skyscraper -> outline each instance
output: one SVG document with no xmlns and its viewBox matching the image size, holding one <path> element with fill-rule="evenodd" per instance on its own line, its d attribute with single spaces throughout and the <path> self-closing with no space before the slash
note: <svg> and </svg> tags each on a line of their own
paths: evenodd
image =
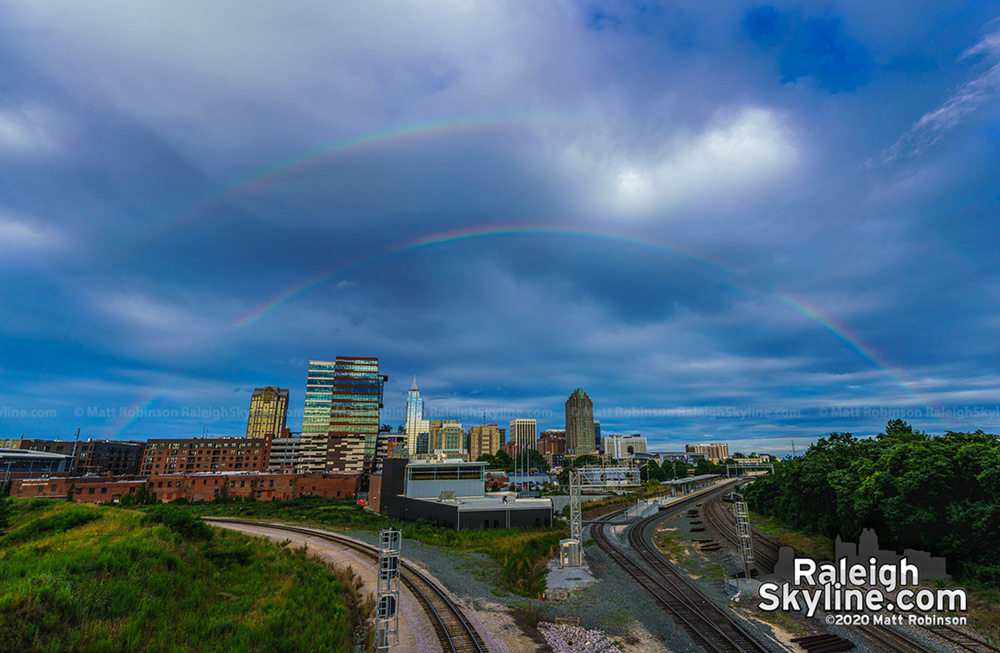
<svg viewBox="0 0 1000 653">
<path fill-rule="evenodd" d="M 246 435 L 249 438 L 263 438 L 266 434 L 279 438 L 286 425 L 289 397 L 289 390 L 269 386 L 255 389 L 252 395 Z"/>
<path fill-rule="evenodd" d="M 593 453 L 596 451 L 594 430 L 593 409 L 592 401 L 582 388 L 577 388 L 569 397 L 565 404 L 566 426 L 566 451 L 569 456 L 576 456 Z"/>
<path fill-rule="evenodd" d="M 298 466 L 300 470 L 310 472 L 326 472 L 326 451 L 329 438 L 330 412 L 335 365 L 334 361 L 309 361 L 303 418 L 303 422 Z"/>
<path fill-rule="evenodd" d="M 404 429 L 407 437 L 407 448 L 411 459 L 417 454 L 418 439 L 420 435 L 429 433 L 429 422 L 424 417 L 424 402 L 420 395 L 415 376 L 412 385 L 408 392 L 406 406 L 406 420 Z M 427 453 L 427 451 L 422 451 L 418 453 Z"/>
<path fill-rule="evenodd" d="M 385 377 L 379 375 L 378 358 L 346 357 L 337 356 L 335 363 L 330 407 L 329 438 L 326 454 L 326 468 L 330 471 L 361 472 L 368 474 L 374 471 L 379 462 L 379 454 L 385 455 L 386 445 L 384 437 L 380 447 L 379 438 L 380 415 Z"/>
<path fill-rule="evenodd" d="M 302 470 L 315 472 L 338 471 L 371 473 L 377 465 L 379 452 L 384 454 L 385 446 L 379 447 L 380 410 L 384 383 L 387 378 L 378 374 L 378 358 L 338 357 L 333 361 L 311 361 L 309 365 L 299 465 Z"/>
</svg>

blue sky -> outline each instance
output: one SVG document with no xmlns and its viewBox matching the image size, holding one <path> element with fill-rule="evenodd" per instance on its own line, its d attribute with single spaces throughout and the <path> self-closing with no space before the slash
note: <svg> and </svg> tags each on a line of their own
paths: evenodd
<svg viewBox="0 0 1000 653">
<path fill-rule="evenodd" d="M 406 390 L 416 374 L 432 417 L 459 417 L 467 424 L 537 415 L 540 428 L 562 428 L 564 400 L 579 385 L 592 396 L 604 433 L 643 432 L 657 449 L 676 449 L 686 442 L 729 441 L 734 450 L 785 452 L 834 430 L 874 435 L 894 416 L 933 432 L 1000 428 L 998 355 L 1000 238 L 1000 13 L 994 3 L 592 3 L 256 3 L 33 2 L 6 2 L 0 18 L 0 437 L 156 437 L 242 433 L 252 388 L 272 384 L 291 389 L 292 429 L 299 428 L 308 359 L 377 355 L 387 375 L 385 423 L 402 424 Z"/>
</svg>

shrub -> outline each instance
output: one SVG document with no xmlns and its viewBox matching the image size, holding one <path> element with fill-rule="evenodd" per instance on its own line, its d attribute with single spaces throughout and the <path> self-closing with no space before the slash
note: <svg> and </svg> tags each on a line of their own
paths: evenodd
<svg viewBox="0 0 1000 653">
<path fill-rule="evenodd" d="M 198 540 L 211 540 L 214 534 L 211 528 L 201 518 L 182 508 L 172 505 L 159 505 L 147 510 L 144 523 L 154 522 L 162 524 L 185 539 Z"/>
</svg>

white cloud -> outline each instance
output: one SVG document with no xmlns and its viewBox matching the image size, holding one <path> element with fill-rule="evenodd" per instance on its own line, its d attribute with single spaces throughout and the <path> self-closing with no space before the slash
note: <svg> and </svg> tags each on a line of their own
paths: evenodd
<svg viewBox="0 0 1000 653">
<path fill-rule="evenodd" d="M 10 155 L 41 154 L 53 151 L 58 147 L 57 122 L 53 112 L 37 104 L 26 104 L 21 106 L 11 107 L 0 107 L 0 156 Z"/>
<path fill-rule="evenodd" d="M 989 64 L 987 68 L 965 83 L 939 107 L 925 114 L 918 120 L 889 148 L 883 152 L 883 162 L 888 163 L 902 157 L 918 155 L 941 140 L 945 134 L 965 121 L 984 103 L 995 95 L 1000 86 L 1000 32 L 993 32 L 965 52 L 960 59 L 980 56 Z"/>
<path fill-rule="evenodd" d="M 65 245 L 66 241 L 62 232 L 51 226 L 40 226 L 29 221 L 22 217 L 0 209 L 0 250 L 6 254 L 12 254 L 36 251 L 57 249 Z"/>
<path fill-rule="evenodd" d="M 746 107 L 733 114 L 720 114 L 703 132 L 691 134 L 678 130 L 660 137 L 645 138 L 643 142 L 623 143 L 626 138 L 608 134 L 588 143 L 577 142 L 566 148 L 563 159 L 576 179 L 596 179 L 596 183 L 584 183 L 579 186 L 592 188 L 594 195 L 588 194 L 587 200 L 621 215 L 634 215 L 674 206 L 692 200 L 715 200 L 750 191 L 761 183 L 779 176 L 797 159 L 797 149 L 789 130 L 773 111 L 757 107 Z"/>
</svg>

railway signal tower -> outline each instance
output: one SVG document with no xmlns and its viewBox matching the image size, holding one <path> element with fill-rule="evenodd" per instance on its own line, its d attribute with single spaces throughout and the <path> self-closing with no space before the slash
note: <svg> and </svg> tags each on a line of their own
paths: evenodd
<svg viewBox="0 0 1000 653">
<path fill-rule="evenodd" d="M 737 535 L 742 559 L 745 568 L 744 570 L 746 583 L 749 587 L 750 577 L 750 568 L 754 561 L 754 555 L 751 531 L 746 504 L 739 497 L 733 504 L 736 517 Z"/>
<path fill-rule="evenodd" d="M 375 628 L 375 650 L 380 651 L 387 651 L 398 644 L 399 569 L 400 563 L 401 533 L 397 530 L 390 528 L 381 531 L 379 536 L 377 594 Z"/>
</svg>

